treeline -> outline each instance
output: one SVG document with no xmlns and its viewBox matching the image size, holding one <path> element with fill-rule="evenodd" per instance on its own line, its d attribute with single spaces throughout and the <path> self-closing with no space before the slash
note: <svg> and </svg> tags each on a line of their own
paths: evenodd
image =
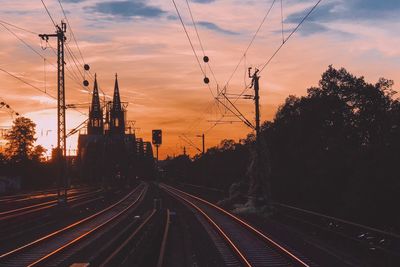
<svg viewBox="0 0 400 267">
<path fill-rule="evenodd" d="M 381 78 L 376 84 L 367 83 L 363 77 L 356 77 L 344 69 L 336 69 L 331 66 L 322 76 L 318 87 L 309 88 L 305 97 L 289 96 L 277 112 L 273 121 L 263 123 L 262 136 L 268 146 L 271 165 L 271 192 L 273 200 L 340 217 L 389 230 L 400 225 L 400 218 L 395 205 L 400 202 L 400 103 L 393 88 L 393 81 Z M 246 187 L 247 179 L 245 175 L 249 157 L 249 147 L 254 138 L 250 137 L 237 143 L 225 140 L 220 146 L 209 149 L 204 156 L 198 156 L 193 159 L 183 156 L 168 160 L 166 168 L 169 179 L 220 188 L 227 191 L 232 184 L 240 182 L 241 187 Z"/>
<path fill-rule="evenodd" d="M 0 193 L 7 193 L 22 190 L 37 189 L 54 186 L 56 179 L 56 166 L 51 162 L 45 162 L 45 154 L 46 150 L 40 145 L 35 146 L 36 137 L 35 123 L 28 118 L 23 117 L 19 117 L 14 120 L 12 128 L 5 136 L 7 142 L 4 150 L 0 152 L 0 182 L 1 189 Z"/>
</svg>

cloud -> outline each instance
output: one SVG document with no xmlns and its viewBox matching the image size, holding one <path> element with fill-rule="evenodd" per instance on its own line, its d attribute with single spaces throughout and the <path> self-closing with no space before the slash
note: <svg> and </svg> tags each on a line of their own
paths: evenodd
<svg viewBox="0 0 400 267">
<path fill-rule="evenodd" d="M 308 19 L 308 21 L 320 22 L 343 21 L 352 21 L 359 20 L 363 21 L 380 20 L 390 18 L 394 18 L 400 10 L 400 1 L 396 0 L 387 0 L 383 1 L 369 0 L 350 0 L 346 1 L 338 0 L 334 0 L 334 1 L 318 6 L 316 10 L 312 13 Z M 296 12 L 288 16 L 285 21 L 287 23 L 299 23 L 304 16 L 310 11 L 310 6 L 302 11 Z"/>
<path fill-rule="evenodd" d="M 110 1 L 97 3 L 93 6 L 89 8 L 91 11 L 107 15 L 109 15 L 121 18 L 142 17 L 152 18 L 156 18 L 161 16 L 166 12 L 161 9 L 157 7 L 148 5 L 144 2 L 139 0 L 131 0 L 129 1 Z"/>
<path fill-rule="evenodd" d="M 211 30 L 225 34 L 232 35 L 236 35 L 239 33 L 224 29 L 213 23 L 204 21 L 201 21 L 197 23 L 200 26 L 208 29 Z"/>
<path fill-rule="evenodd" d="M 192 0 L 192 2 L 200 3 L 205 4 L 211 3 L 216 1 L 214 0 Z"/>
<path fill-rule="evenodd" d="M 64 0 L 61 2 L 66 3 L 80 3 L 85 1 L 87 0 Z"/>
</svg>

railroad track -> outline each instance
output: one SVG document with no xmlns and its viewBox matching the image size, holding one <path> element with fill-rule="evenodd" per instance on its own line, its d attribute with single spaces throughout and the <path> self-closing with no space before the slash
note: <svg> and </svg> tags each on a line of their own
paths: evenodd
<svg viewBox="0 0 400 267">
<path fill-rule="evenodd" d="M 135 205 L 140 201 L 147 190 L 148 184 L 142 183 L 119 201 L 105 209 L 92 215 L 34 241 L 4 254 L 0 256 L 0 266 L 37 266 L 58 265 L 79 250 L 79 243 L 89 242 L 91 238 L 95 238 L 102 230 L 106 230 L 107 226 L 112 224 L 125 214 Z"/>
<path fill-rule="evenodd" d="M 53 198 L 57 197 L 57 189 L 49 189 L 47 190 L 37 191 L 29 193 L 22 194 L 16 195 L 11 195 L 0 197 L 0 205 L 6 205 L 9 203 L 17 203 L 22 202 L 33 201 L 42 199 L 46 199 Z M 68 193 L 71 194 L 77 194 L 92 191 L 93 187 L 87 186 L 84 187 L 68 189 Z"/>
<path fill-rule="evenodd" d="M 202 222 L 221 255 L 223 260 L 227 266 L 237 266 L 241 265 L 248 266 L 300 266 L 307 267 L 313 265 L 302 257 L 297 255 L 272 239 L 237 217 L 215 205 L 202 199 L 164 184 L 160 184 L 161 188 L 180 201 L 188 205 L 203 218 Z"/>
<path fill-rule="evenodd" d="M 55 207 L 59 204 L 57 200 L 50 200 L 52 201 L 48 201 L 31 205 L 23 207 L 18 208 L 11 210 L 0 212 L 0 222 L 14 218 L 33 213 L 50 208 Z M 102 189 L 98 189 L 98 190 L 90 192 L 86 192 L 79 194 L 77 193 L 73 195 L 68 196 L 68 202 L 71 203 L 75 203 L 92 197 L 96 195 L 102 191 Z"/>
<path fill-rule="evenodd" d="M 135 250 L 137 244 L 133 244 L 135 239 L 138 239 L 140 235 L 143 235 L 143 233 L 150 224 L 155 220 L 156 216 L 157 210 L 153 209 L 150 213 L 148 213 L 141 223 L 131 233 L 120 243 L 117 246 L 102 262 L 99 266 L 101 267 L 114 266 L 129 266 L 129 259 L 132 255 Z"/>
</svg>

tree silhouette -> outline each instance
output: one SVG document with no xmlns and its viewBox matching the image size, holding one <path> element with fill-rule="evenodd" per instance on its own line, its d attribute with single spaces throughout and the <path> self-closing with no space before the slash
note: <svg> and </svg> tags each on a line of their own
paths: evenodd
<svg viewBox="0 0 400 267">
<path fill-rule="evenodd" d="M 366 82 L 364 77 L 356 77 L 343 68 L 339 69 L 330 66 L 322 75 L 318 86 L 309 88 L 305 97 L 289 96 L 279 108 L 273 121 L 262 124 L 261 138 L 270 150 L 271 170 L 271 193 L 273 200 L 316 211 L 393 231 L 400 232 L 400 216 L 396 211 L 396 203 L 400 202 L 399 156 L 400 146 L 400 103 L 393 88 L 394 82 L 381 77 L 376 84 Z M 205 155 L 195 157 L 190 164 L 183 181 L 228 190 L 232 184 L 238 183 L 249 186 L 246 171 L 249 155 L 254 139 L 250 134 L 247 139 L 237 143 L 223 141 L 222 145 L 209 149 Z M 175 165 L 174 169 L 179 169 L 179 165 Z"/>
<path fill-rule="evenodd" d="M 23 117 L 19 117 L 14 120 L 13 125 L 10 131 L 6 134 L 5 139 L 7 140 L 7 144 L 5 152 L 7 157 L 12 160 L 18 163 L 26 161 L 30 159 L 34 156 L 36 152 L 36 156 L 41 156 L 37 154 L 39 152 L 44 153 L 43 149 L 37 150 L 35 151 L 34 144 L 36 140 L 35 135 L 35 129 L 36 125 L 33 121 L 28 118 Z"/>
</svg>

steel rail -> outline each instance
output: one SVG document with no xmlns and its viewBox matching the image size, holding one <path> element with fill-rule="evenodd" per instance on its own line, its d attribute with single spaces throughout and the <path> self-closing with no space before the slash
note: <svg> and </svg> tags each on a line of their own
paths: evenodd
<svg viewBox="0 0 400 267">
<path fill-rule="evenodd" d="M 40 244 L 46 241 L 51 241 L 52 238 L 56 238 L 63 233 L 65 233 L 69 230 L 76 229 L 84 223 L 95 219 L 116 207 L 124 201 L 128 199 L 140 190 L 141 190 L 139 195 L 134 202 L 129 205 L 115 215 L 108 219 L 97 227 L 93 228 L 87 232 L 81 234 L 76 238 L 68 243 L 61 246 L 42 257 L 29 264 L 28 266 L 33 266 L 45 261 L 50 257 L 63 250 L 84 237 L 115 219 L 117 218 L 137 203 L 147 188 L 147 186 L 142 184 L 137 187 L 128 194 L 123 198 L 117 202 L 106 208 L 88 217 L 78 221 L 54 232 L 47 235 L 34 241 L 20 247 L 4 254 L 0 256 L 0 261 L 3 261 L 13 256 L 17 256 L 23 253 L 27 250 L 36 246 L 40 246 Z"/>
<path fill-rule="evenodd" d="M 165 227 L 162 241 L 160 249 L 159 258 L 158 257 L 157 267 L 162 267 L 163 264 L 166 247 L 166 245 L 168 237 L 170 222 L 171 218 L 170 217 L 170 211 L 171 210 L 167 209 L 167 214 L 166 223 Z"/>
<path fill-rule="evenodd" d="M 188 203 L 201 213 L 207 220 L 211 222 L 215 227 L 226 239 L 231 246 L 233 245 L 234 250 L 240 252 L 230 239 L 226 235 L 224 232 L 204 211 L 191 201 L 187 199 L 187 198 L 191 198 L 201 202 L 202 203 L 217 210 L 230 218 L 241 225 L 246 229 L 252 232 L 260 239 L 274 246 L 274 248 L 282 253 L 293 261 L 297 264 L 301 266 L 308 267 L 310 266 L 291 252 L 266 235 L 244 221 L 237 217 L 214 204 L 195 196 L 170 186 L 164 184 L 160 186 L 168 191 L 177 196 Z M 249 262 L 247 266 L 252 266 Z M 179 194 L 183 194 L 186 198 L 184 197 Z M 240 255 L 244 255 L 241 252 Z M 246 259 L 247 263 L 249 261 Z"/>
<path fill-rule="evenodd" d="M 19 208 L 12 210 L 1 212 L 0 213 L 0 221 L 2 221 L 13 218 L 32 213 L 57 206 L 58 202 L 58 200 L 53 200 L 49 201 L 32 205 Z M 83 199 L 84 199 L 91 195 L 94 195 L 102 191 L 100 188 L 99 190 L 92 192 L 87 192 L 68 197 L 68 201 L 73 202 Z"/>
<path fill-rule="evenodd" d="M 84 233 L 83 234 L 64 245 L 53 251 L 27 266 L 29 267 L 34 266 L 38 266 L 42 263 L 49 259 L 51 257 L 59 253 L 60 253 L 72 245 L 98 230 L 102 228 L 119 217 L 123 214 L 138 202 L 141 198 L 146 189 L 147 188 L 143 188 L 141 192 L 135 201 L 131 203 L 128 207 L 124 208 L 122 211 L 105 221 L 99 225 L 93 228 L 89 231 Z"/>
<path fill-rule="evenodd" d="M 113 266 L 111 263 L 121 252 L 137 235 L 149 222 L 154 216 L 155 215 L 157 210 L 155 209 L 152 210 L 152 211 L 146 218 L 132 234 L 123 242 L 119 245 L 117 249 L 114 250 L 100 266 L 100 267 L 109 266 Z"/>
<path fill-rule="evenodd" d="M 0 198 L 0 203 L 5 202 L 10 202 L 19 201 L 17 202 L 23 201 L 27 201 L 42 198 L 46 198 L 54 196 L 57 196 L 57 189 L 48 189 L 46 190 L 36 191 L 28 193 L 21 194 L 15 195 L 8 195 L 1 197 Z M 88 186 L 80 188 L 73 188 L 69 189 L 69 192 L 77 193 L 83 191 L 88 191 L 92 188 Z"/>
</svg>

